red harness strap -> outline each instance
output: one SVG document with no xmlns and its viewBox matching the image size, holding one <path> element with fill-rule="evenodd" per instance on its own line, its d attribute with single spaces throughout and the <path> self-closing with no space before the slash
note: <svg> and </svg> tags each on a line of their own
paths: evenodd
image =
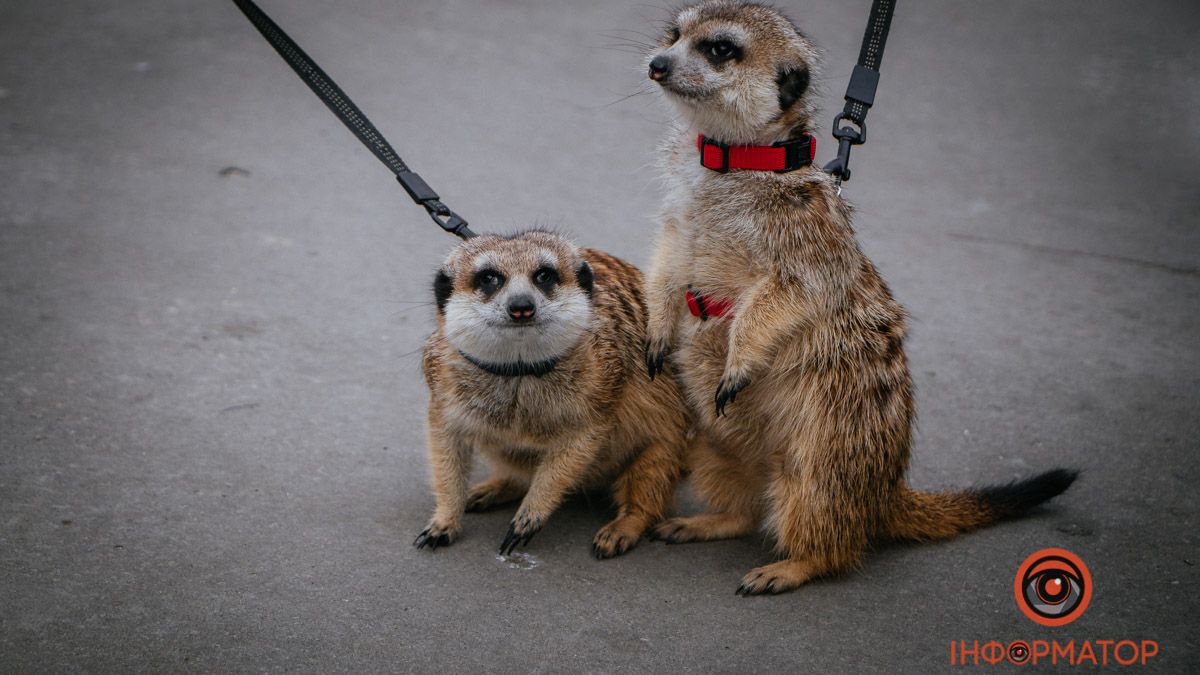
<svg viewBox="0 0 1200 675">
<path fill-rule="evenodd" d="M 731 169 L 741 169 L 782 172 L 791 171 L 811 164 L 815 156 L 816 142 L 812 136 L 805 134 L 798 138 L 779 142 L 769 146 L 730 145 L 699 135 L 697 141 L 701 162 L 704 167 L 721 172 Z"/>
<path fill-rule="evenodd" d="M 724 317 L 732 315 L 733 303 L 729 299 L 708 297 L 689 289 L 686 294 L 686 300 L 689 310 L 693 316 L 706 320 L 711 317 Z"/>
</svg>

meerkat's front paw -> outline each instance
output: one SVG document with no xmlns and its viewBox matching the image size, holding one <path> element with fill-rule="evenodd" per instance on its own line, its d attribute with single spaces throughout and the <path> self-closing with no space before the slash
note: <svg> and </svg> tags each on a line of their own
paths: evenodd
<svg viewBox="0 0 1200 675">
<path fill-rule="evenodd" d="M 734 402 L 737 394 L 751 383 L 748 375 L 726 375 L 720 380 L 715 397 L 715 405 L 716 415 L 719 417 L 723 415 L 726 404 Z"/>
<path fill-rule="evenodd" d="M 441 546 L 448 546 L 456 540 L 460 531 L 458 527 L 441 525 L 432 523 L 416 537 L 413 542 L 413 546 L 418 549 L 427 548 L 434 550 Z"/>
<path fill-rule="evenodd" d="M 650 379 L 654 380 L 657 374 L 663 371 L 666 358 L 670 350 L 667 340 L 648 340 L 646 348 L 646 363 Z"/>
<path fill-rule="evenodd" d="M 519 512 L 512 521 L 499 549 L 500 555 L 508 555 L 519 546 L 525 546 L 544 525 L 544 518 L 537 517 Z"/>
</svg>

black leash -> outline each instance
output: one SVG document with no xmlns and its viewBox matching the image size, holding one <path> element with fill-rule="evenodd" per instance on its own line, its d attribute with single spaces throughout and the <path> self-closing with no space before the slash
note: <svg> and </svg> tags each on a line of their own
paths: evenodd
<svg viewBox="0 0 1200 675">
<path fill-rule="evenodd" d="M 864 144 L 866 137 L 865 117 L 873 103 L 880 75 L 879 70 L 896 0 L 874 0 L 860 51 L 858 62 L 853 71 L 845 96 L 846 103 L 843 111 L 834 118 L 833 135 L 839 142 L 837 157 L 825 166 L 824 170 L 836 176 L 840 182 L 848 181 L 851 175 L 848 165 L 851 146 Z"/>
<path fill-rule="evenodd" d="M 468 228 L 468 223 L 442 203 L 438 194 L 415 172 L 411 171 L 365 115 L 305 52 L 251 0 L 233 0 L 257 29 L 309 87 L 362 143 L 395 174 L 397 180 L 415 202 L 425 208 L 431 217 L 442 229 L 463 239 L 468 239 L 476 235 Z"/>
</svg>

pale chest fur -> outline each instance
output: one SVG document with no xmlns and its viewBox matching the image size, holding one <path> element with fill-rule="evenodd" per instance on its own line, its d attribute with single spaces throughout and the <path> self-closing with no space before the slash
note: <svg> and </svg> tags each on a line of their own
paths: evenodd
<svg viewBox="0 0 1200 675">
<path fill-rule="evenodd" d="M 663 157 L 664 193 L 660 221 L 677 231 L 679 236 L 673 239 L 678 250 L 673 257 L 672 271 L 676 282 L 693 286 L 707 294 L 735 298 L 757 282 L 762 276 L 780 271 L 772 267 L 771 258 L 778 259 L 778 251 L 768 250 L 776 245 L 763 236 L 760 220 L 777 216 L 782 202 L 787 203 L 805 179 L 792 175 L 785 178 L 771 172 L 736 171 L 721 173 L 700 166 L 694 138 L 690 133 L 680 132 L 668 143 Z"/>
<path fill-rule="evenodd" d="M 748 280 L 760 274 L 760 264 L 755 253 L 756 239 L 752 214 L 729 203 L 729 198 L 740 203 L 745 199 L 719 185 L 711 171 L 694 162 L 674 157 L 666 176 L 667 187 L 662 214 L 663 221 L 671 223 L 679 232 L 680 249 L 676 254 L 678 280 L 710 294 L 733 297 L 744 291 Z"/>
<path fill-rule="evenodd" d="M 447 383 L 446 390 L 435 393 L 441 401 L 447 430 L 470 439 L 479 446 L 510 447 L 517 446 L 535 448 L 554 447 L 589 424 L 589 416 L 583 406 L 571 372 L 557 370 L 541 377 L 496 377 L 481 373 L 464 372 Z M 450 367 L 465 371 L 474 366 L 457 364 Z"/>
<path fill-rule="evenodd" d="M 679 250 L 671 257 L 672 282 L 693 286 L 706 293 L 734 299 L 767 275 L 809 283 L 814 277 L 827 278 L 834 274 L 845 279 L 854 276 L 862 258 L 848 223 L 848 208 L 835 193 L 828 175 L 814 167 L 786 174 L 763 171 L 716 172 L 700 165 L 694 138 L 689 132 L 679 132 L 668 142 L 663 156 L 664 194 L 660 221 L 677 232 L 672 245 Z"/>
</svg>

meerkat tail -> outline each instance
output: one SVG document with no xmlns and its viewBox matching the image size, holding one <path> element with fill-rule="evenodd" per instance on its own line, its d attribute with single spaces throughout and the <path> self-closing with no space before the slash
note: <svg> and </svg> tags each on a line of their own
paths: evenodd
<svg viewBox="0 0 1200 675">
<path fill-rule="evenodd" d="M 887 520 L 884 533 L 891 538 L 920 541 L 943 539 L 1022 515 L 1034 507 L 1053 498 L 1068 489 L 1078 476 L 1078 471 L 1059 468 L 1028 478 L 1006 484 L 949 492 L 926 492 L 905 488 L 901 493 L 894 509 Z"/>
</svg>

